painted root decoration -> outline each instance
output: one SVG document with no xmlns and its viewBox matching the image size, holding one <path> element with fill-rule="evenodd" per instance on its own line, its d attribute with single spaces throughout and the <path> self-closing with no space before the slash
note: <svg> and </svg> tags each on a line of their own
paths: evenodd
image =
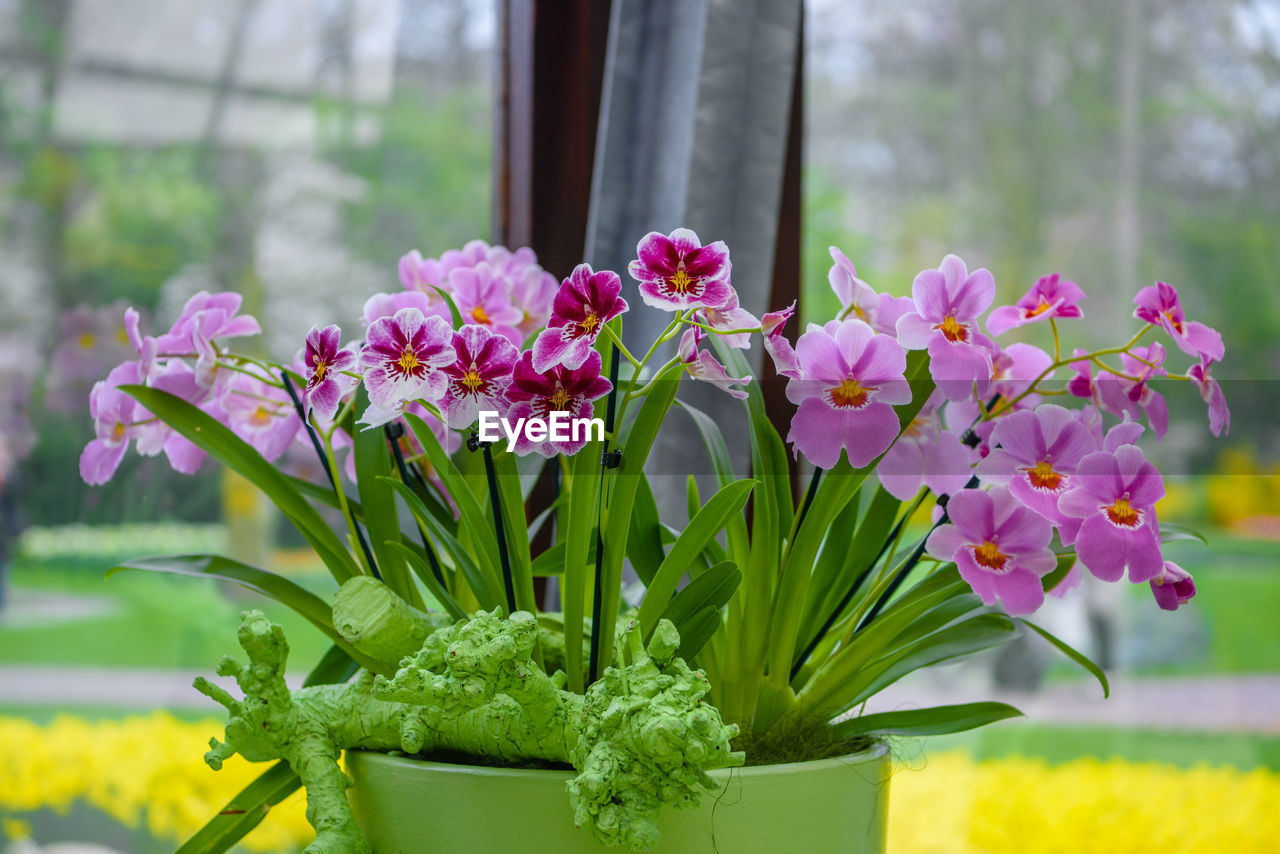
<svg viewBox="0 0 1280 854">
<path fill-rule="evenodd" d="M 334 625 L 362 652 L 375 649 L 384 654 L 416 642 L 391 678 L 363 671 L 353 683 L 310 686 L 290 692 L 283 677 L 289 647 L 280 628 L 256 610 L 244 613 L 238 639 L 251 662 L 246 667 L 227 657 L 218 665 L 217 674 L 235 677 L 246 697 L 241 701 L 202 677 L 194 687 L 230 710 L 225 744 L 213 739 L 205 761 L 216 770 L 235 752 L 252 761 L 287 760 L 307 787 L 307 818 L 317 832 L 308 854 L 347 854 L 370 851 L 347 804 L 346 789 L 351 783 L 336 762 L 343 749 L 402 750 L 410 755 L 433 750 L 459 751 L 506 761 L 537 760 L 571 763 L 580 773 L 567 786 L 577 825 L 590 827 L 601 843 L 648 850 L 660 840 L 656 821 L 662 804 L 688 808 L 698 804 L 701 790 L 715 787 L 706 771 L 744 763 L 744 756 L 729 747 L 738 727 L 724 724 L 717 709 L 701 701 L 710 687 L 705 676 L 675 656 L 680 637 L 671 622 L 661 621 L 645 650 L 633 623 L 625 636 L 632 663 L 610 668 L 585 696 L 566 691 L 563 671 L 549 677 L 534 660 L 539 634 L 537 620 L 525 611 L 505 617 L 497 610 L 422 634 L 439 616 L 413 611 L 419 631 L 403 632 L 401 619 L 407 606 L 378 582 L 364 576 L 347 583 L 335 603 Z"/>
</svg>

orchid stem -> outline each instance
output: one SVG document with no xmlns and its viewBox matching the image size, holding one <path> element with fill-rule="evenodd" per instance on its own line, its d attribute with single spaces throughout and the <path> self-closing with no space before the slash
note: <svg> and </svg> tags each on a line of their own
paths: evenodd
<svg viewBox="0 0 1280 854">
<path fill-rule="evenodd" d="M 869 577 L 876 565 L 885 554 L 891 544 L 897 542 L 906 523 L 915 513 L 927 495 L 927 491 L 922 491 L 910 508 L 899 520 L 866 568 L 853 582 L 822 626 L 814 635 L 803 651 L 795 658 L 789 678 L 794 680 L 806 661 L 839 620 L 841 615 L 857 593 L 865 579 Z"/>
<path fill-rule="evenodd" d="M 287 371 L 281 370 L 282 386 L 289 396 L 300 419 L 303 423 L 337 499 L 347 525 L 355 534 L 367 563 L 366 567 L 375 578 L 381 579 L 370 549 L 358 525 L 352 516 L 340 483 L 328 434 L 322 444 L 304 409 L 301 401 Z"/>
<path fill-rule="evenodd" d="M 514 613 L 517 609 L 514 583 L 505 529 L 505 520 L 490 443 L 481 444 L 491 505 L 493 516 L 497 547 L 499 554 L 507 603 L 508 614 Z"/>
<path fill-rule="evenodd" d="M 332 447 L 332 429 L 324 434 L 323 444 L 328 465 L 332 471 L 331 481 L 342 513 L 354 540 L 359 543 L 360 549 L 358 556 L 363 558 L 363 563 L 368 573 L 376 579 L 381 580 L 381 576 L 370 548 L 359 525 L 352 514 L 340 478 L 337 473 L 336 459 Z"/>
<path fill-rule="evenodd" d="M 394 429 L 392 424 L 384 425 L 384 433 L 391 447 L 401 480 L 412 490 L 417 491 L 417 484 L 412 482 L 407 463 L 399 444 L 399 436 L 404 431 L 399 422 L 395 422 Z M 437 556 L 424 529 L 420 523 L 418 527 L 421 541 L 429 563 L 432 573 L 443 588 L 447 589 L 447 585 L 438 561 Z"/>
<path fill-rule="evenodd" d="M 617 345 L 613 345 L 610 355 L 610 380 L 612 386 L 606 402 L 605 427 L 606 437 L 603 444 L 599 490 L 595 568 L 592 602 L 592 618 L 588 670 L 585 688 L 597 682 L 600 652 L 603 605 L 603 561 L 604 549 L 603 538 L 605 491 L 609 445 L 608 435 L 613 434 L 615 423 L 615 410 L 617 402 L 617 384 L 619 365 Z"/>
<path fill-rule="evenodd" d="M 625 346 L 615 331 L 606 323 L 602 328 L 604 332 L 612 342 L 617 352 L 620 352 L 632 365 L 638 369 L 643 367 L 643 363 L 636 359 Z"/>
</svg>

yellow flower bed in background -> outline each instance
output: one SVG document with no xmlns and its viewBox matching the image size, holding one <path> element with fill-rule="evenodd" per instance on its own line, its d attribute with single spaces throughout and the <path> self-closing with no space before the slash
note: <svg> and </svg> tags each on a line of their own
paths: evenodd
<svg viewBox="0 0 1280 854">
<path fill-rule="evenodd" d="M 51 724 L 39 725 L 18 718 L 0 718 L 0 815 L 16 815 L 41 809 L 66 810 L 78 801 L 99 809 L 130 828 L 144 827 L 156 839 L 180 842 L 204 825 L 231 798 L 270 766 L 266 764 L 251 764 L 236 756 L 226 762 L 222 770 L 214 773 L 201 758 L 211 736 L 222 736 L 222 722 L 187 723 L 161 712 L 114 721 L 90 722 L 70 716 L 59 716 Z M 305 801 L 300 791 L 282 802 L 244 841 L 244 849 L 257 852 L 292 852 L 313 836 L 305 820 Z"/>
<path fill-rule="evenodd" d="M 1179 769 L 1168 765 L 1087 758 L 1051 766 L 1039 760 L 1015 758 L 977 762 L 964 753 L 950 752 L 897 768 L 890 795 L 890 854 L 1179 854 L 1262 854 L 1276 851 L 1280 833 L 1280 775 L 1263 770 L 1245 772 L 1229 768 Z M 129 827 L 143 827 L 157 839 L 179 842 L 199 828 L 224 804 L 268 766 L 231 758 L 220 772 L 213 772 L 201 760 L 207 738 L 221 732 L 221 722 L 185 723 L 159 712 L 117 721 L 90 722 L 64 715 L 46 726 L 14 718 L 0 718 L 0 828 L 11 836 L 24 832 L 23 814 L 42 809 L 65 810 L 78 801 L 96 807 Z M 244 841 L 244 849 L 259 852 L 294 852 L 312 838 L 300 792 L 276 807 Z"/>
<path fill-rule="evenodd" d="M 1036 759 L 1014 758 L 976 762 L 962 752 L 930 756 L 920 770 L 898 767 L 890 790 L 890 854 L 1141 854 L 1274 854 L 1280 844 L 1280 775 L 1261 769 L 1246 772 L 1226 767 L 1181 769 L 1165 764 L 1084 758 L 1053 766 Z"/>
</svg>

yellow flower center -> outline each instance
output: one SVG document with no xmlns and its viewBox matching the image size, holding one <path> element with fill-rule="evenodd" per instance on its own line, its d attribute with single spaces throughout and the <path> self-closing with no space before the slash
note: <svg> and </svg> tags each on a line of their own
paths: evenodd
<svg viewBox="0 0 1280 854">
<path fill-rule="evenodd" d="M 1052 305 L 1041 295 L 1039 303 L 1035 308 L 1031 309 L 1026 312 L 1026 317 L 1031 318 L 1039 315 L 1049 310 Z"/>
<path fill-rule="evenodd" d="M 90 332 L 85 332 L 80 335 L 78 339 L 78 344 L 81 348 L 90 349 L 94 347 L 96 343 L 96 336 Z"/>
<path fill-rule="evenodd" d="M 470 393 L 476 393 L 484 384 L 484 380 L 479 374 L 474 364 L 463 376 L 460 380 L 460 384 Z"/>
<path fill-rule="evenodd" d="M 668 279 L 668 283 L 672 291 L 680 294 L 684 294 L 691 290 L 696 281 L 688 275 L 682 264 L 673 275 Z"/>
<path fill-rule="evenodd" d="M 1032 485 L 1037 488 L 1052 491 L 1056 490 L 1063 479 L 1063 475 L 1054 470 L 1049 460 L 1042 460 L 1032 467 L 1025 470 Z"/>
<path fill-rule="evenodd" d="M 582 335 L 590 335 L 600 324 L 600 319 L 596 313 L 592 312 L 588 312 L 585 318 L 579 324 L 579 329 Z"/>
<path fill-rule="evenodd" d="M 125 438 L 126 426 L 123 422 L 118 422 L 113 426 L 112 435 L 113 441 L 119 442 Z"/>
<path fill-rule="evenodd" d="M 1172 316 L 1171 312 L 1165 311 L 1167 312 L 1162 312 L 1176 331 L 1181 335 L 1183 332 L 1183 324 Z"/>
<path fill-rule="evenodd" d="M 963 342 L 968 341 L 968 332 L 965 326 L 957 321 L 953 315 L 947 315 L 941 324 L 936 325 L 934 328 L 940 330 L 949 341 L 954 342 L 958 341 Z"/>
<path fill-rule="evenodd" d="M 406 348 L 402 353 L 396 363 L 401 372 L 407 374 L 416 371 L 419 367 L 419 362 L 414 352 L 410 349 Z"/>
<path fill-rule="evenodd" d="M 982 545 L 973 547 L 975 561 L 982 566 L 995 570 L 1002 569 L 1008 557 L 1000 552 L 996 543 L 990 540 L 985 540 Z"/>
<path fill-rule="evenodd" d="M 838 387 L 831 389 L 832 400 L 837 407 L 849 407 L 858 408 L 865 404 L 869 393 L 873 389 L 862 387 L 854 378 L 845 378 Z"/>
<path fill-rule="evenodd" d="M 324 380 L 328 369 L 328 366 L 324 359 L 318 358 L 314 368 L 314 382 L 320 382 Z"/>
<path fill-rule="evenodd" d="M 570 394 L 558 382 L 555 391 L 550 400 L 550 408 L 553 410 L 565 410 L 570 399 Z"/>
<path fill-rule="evenodd" d="M 269 423 L 272 417 L 272 413 L 260 404 L 255 410 L 251 416 L 250 420 L 256 426 L 264 426 Z"/>
<path fill-rule="evenodd" d="M 1139 511 L 1133 508 L 1127 498 L 1122 497 L 1105 510 L 1111 522 L 1124 527 L 1134 527 L 1138 524 L 1140 516 Z"/>
<path fill-rule="evenodd" d="M 124 327 L 116 327 L 115 336 L 117 343 L 122 345 L 130 343 L 127 331 Z"/>
<path fill-rule="evenodd" d="M 484 309 L 483 306 L 477 305 L 472 309 L 471 314 L 474 320 L 479 324 L 490 325 L 491 321 Z"/>
<path fill-rule="evenodd" d="M 903 436 L 911 438 L 918 437 L 922 435 L 931 422 L 931 417 L 925 416 L 917 415 L 903 432 Z"/>
</svg>

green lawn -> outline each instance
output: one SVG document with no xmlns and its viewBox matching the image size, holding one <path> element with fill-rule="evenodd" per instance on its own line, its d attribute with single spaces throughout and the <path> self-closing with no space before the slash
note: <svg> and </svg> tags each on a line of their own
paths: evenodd
<svg viewBox="0 0 1280 854">
<path fill-rule="evenodd" d="M 115 610 L 111 615 L 14 627 L 0 623 L 0 663 L 10 663 L 115 667 L 213 669 L 221 655 L 239 653 L 236 637 L 240 611 L 256 607 L 283 626 L 292 648 L 290 669 L 305 672 L 328 647 L 329 642 L 317 629 L 286 607 L 250 591 L 205 580 L 125 572 L 104 581 L 103 573 L 112 562 L 108 559 L 16 563 L 11 576 L 11 590 L 67 593 L 77 597 L 100 597 Z M 326 576 L 295 578 L 327 599 L 334 587 Z"/>
<path fill-rule="evenodd" d="M 1028 721 L 1010 721 L 966 733 L 899 743 L 897 753 L 908 764 L 932 754 L 958 748 L 966 749 L 979 759 L 995 758 L 1018 755 L 1040 757 L 1055 763 L 1086 756 L 1102 758 L 1117 757 L 1136 762 L 1159 762 L 1184 767 L 1206 764 L 1231 766 L 1246 769 L 1260 767 L 1280 772 L 1280 736 L 1249 733 L 1202 733 L 1114 727 L 1049 725 Z"/>
<path fill-rule="evenodd" d="M 1165 545 L 1165 557 L 1178 563 L 1196 578 L 1197 595 L 1185 613 L 1198 615 L 1207 630 L 1208 640 L 1207 659 L 1187 665 L 1196 671 L 1218 673 L 1280 671 L 1280 543 L 1242 539 L 1218 532 L 1208 536 L 1210 547 L 1197 542 L 1176 542 Z M 1146 585 L 1135 586 L 1134 593 L 1150 598 Z"/>
</svg>

